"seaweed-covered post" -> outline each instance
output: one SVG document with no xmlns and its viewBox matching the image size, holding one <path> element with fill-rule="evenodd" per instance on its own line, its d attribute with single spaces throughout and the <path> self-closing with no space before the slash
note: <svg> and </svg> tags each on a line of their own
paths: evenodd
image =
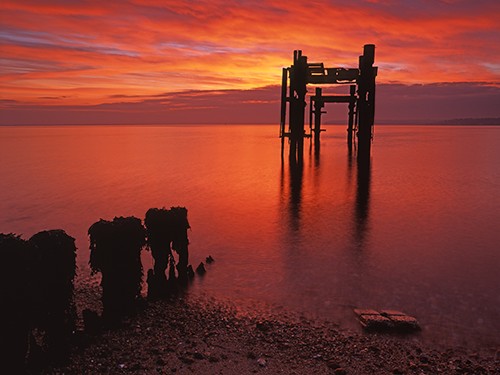
<svg viewBox="0 0 500 375">
<path fill-rule="evenodd" d="M 172 248 L 179 254 L 179 260 L 177 266 L 179 280 L 183 281 L 187 280 L 188 274 L 188 265 L 189 261 L 188 246 L 189 242 L 187 234 L 187 231 L 190 227 L 187 217 L 187 209 L 184 207 L 171 207 L 173 233 L 172 242 Z"/>
<path fill-rule="evenodd" d="M 151 276 L 148 271 L 148 296 L 153 297 L 156 295 L 164 295 L 167 291 L 167 279 L 165 273 L 170 261 L 173 261 L 173 258 L 170 245 L 173 237 L 172 230 L 172 212 L 164 208 L 150 208 L 147 212 L 144 220 L 147 232 L 147 244 L 152 253 L 154 261 L 154 269 Z M 170 271 L 173 271 L 172 266 Z"/>
<path fill-rule="evenodd" d="M 142 249 L 146 242 L 146 231 L 140 219 L 133 217 L 115 217 L 112 222 L 101 219 L 90 227 L 88 231 L 90 239 L 90 265 L 93 273 L 100 272 L 102 276 L 101 284 L 103 291 L 103 318 L 109 323 L 117 323 L 122 316 L 133 311 L 140 296 L 143 272 L 140 255 Z"/>
<path fill-rule="evenodd" d="M 0 310 L 0 349 L 3 359 L 1 364 L 2 368 L 10 369 L 11 373 L 24 373 L 25 359 L 28 348 L 30 325 L 29 315 L 31 311 L 32 301 L 30 274 L 33 268 L 33 249 L 28 242 L 13 234 L 2 234 L 0 236 L 0 256 L 1 260 L 0 283 L 0 291 L 2 308 Z"/>
<path fill-rule="evenodd" d="M 75 239 L 67 234 L 64 230 L 51 230 L 40 232 L 32 236 L 29 241 L 35 249 L 36 253 L 35 259 L 38 264 L 33 276 L 34 280 L 33 290 L 35 294 L 35 326 L 44 331 L 44 344 L 51 359 L 57 361 L 64 360 L 69 354 L 69 342 L 71 334 L 75 330 L 76 314 L 74 299 L 74 278 L 76 274 L 76 252 Z"/>
</svg>

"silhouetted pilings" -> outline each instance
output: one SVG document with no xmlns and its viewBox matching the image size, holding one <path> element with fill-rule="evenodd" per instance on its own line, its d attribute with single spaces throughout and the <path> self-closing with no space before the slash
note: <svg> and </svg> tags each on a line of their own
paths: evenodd
<svg viewBox="0 0 500 375">
<path fill-rule="evenodd" d="M 90 242 L 90 259 L 89 264 L 93 273 L 100 272 L 102 276 L 101 283 L 102 288 L 103 318 L 108 322 L 117 321 L 122 316 L 134 311 L 137 301 L 141 294 L 143 272 L 141 260 L 141 252 L 146 243 L 146 231 L 140 219 L 133 217 L 116 217 L 111 221 L 101 220 L 93 224 L 88 231 Z"/>
<path fill-rule="evenodd" d="M 13 373 L 22 373 L 25 365 L 25 357 L 28 351 L 29 333 L 32 328 L 31 320 L 34 296 L 32 292 L 33 281 L 32 274 L 34 266 L 34 250 L 31 244 L 17 236 L 10 234 L 0 234 L 0 255 L 2 262 L 2 269 L 0 273 L 0 287 L 2 308 L 0 310 L 0 319 L 1 329 L 0 340 L 2 356 L 2 366 L 12 369 Z"/>
<path fill-rule="evenodd" d="M 34 326 L 44 331 L 44 346 L 53 360 L 63 360 L 69 355 L 70 337 L 76 326 L 76 310 L 74 300 L 74 279 L 76 275 L 76 252 L 75 239 L 67 234 L 62 230 L 49 230 L 40 232 L 32 236 L 29 240 L 36 250 L 36 268 L 33 272 L 37 283 L 32 287 L 35 294 L 35 319 Z"/>
<path fill-rule="evenodd" d="M 305 137 L 311 137 L 314 132 L 315 149 L 319 149 L 319 143 L 321 130 L 321 117 L 325 103 L 347 103 L 349 109 L 348 118 L 347 139 L 348 147 L 352 148 L 354 140 L 353 134 L 357 132 L 358 140 L 358 152 L 362 159 L 369 158 L 373 133 L 375 98 L 375 78 L 377 74 L 377 67 L 373 67 L 375 46 L 371 44 L 364 45 L 363 55 L 359 59 L 359 68 L 325 68 L 323 63 L 307 63 L 307 57 L 299 50 L 294 51 L 293 65 L 288 68 L 283 68 L 282 77 L 280 129 L 282 156 L 284 151 L 284 139 L 288 137 L 290 145 L 289 157 L 301 162 L 303 154 L 303 142 Z M 304 128 L 304 118 L 306 103 L 307 84 L 330 85 L 350 84 L 349 95 L 323 95 L 321 88 L 316 87 L 315 95 L 310 97 L 310 109 L 309 118 L 311 130 L 310 134 L 306 134 Z M 289 130 L 285 131 L 287 102 L 289 105 Z M 314 113 L 314 128 L 312 125 L 313 115 Z M 289 92 L 287 97 L 287 90 L 289 82 Z"/>
<path fill-rule="evenodd" d="M 53 363 L 59 363 L 65 360 L 69 354 L 70 337 L 75 328 L 76 316 L 73 281 L 76 274 L 76 253 L 75 240 L 62 230 L 51 230 L 39 232 L 26 241 L 12 234 L 0 234 L 0 252 L 2 259 L 3 268 L 0 274 L 2 303 L 1 315 L 2 329 L 2 343 L 1 350 L 6 362 L 2 361 L 1 366 L 16 373 L 23 373 L 28 352 L 33 360 L 35 353 L 45 353 L 46 360 Z M 42 341 L 40 346 L 32 335 L 35 328 Z"/>
<path fill-rule="evenodd" d="M 185 281 L 187 277 L 189 257 L 188 249 L 189 239 L 188 241 L 187 231 L 190 227 L 187 217 L 187 209 L 183 207 L 171 207 L 172 217 L 173 217 L 172 248 L 179 255 L 177 267 L 178 276 L 181 281 Z"/>
<path fill-rule="evenodd" d="M 363 55 L 359 57 L 359 75 L 357 79 L 358 91 L 357 111 L 358 113 L 358 157 L 362 160 L 366 160 L 370 158 L 371 145 L 373 134 L 375 107 L 375 80 L 377 73 L 377 67 L 373 67 L 375 54 L 375 46 L 371 44 L 364 46 L 364 51 Z"/>
<path fill-rule="evenodd" d="M 47 363 L 58 364 L 68 357 L 75 335 L 77 317 L 74 299 L 74 280 L 76 273 L 76 253 L 75 240 L 61 229 L 38 232 L 27 241 L 13 234 L 0 234 L 0 255 L 3 266 L 0 273 L 1 321 L 0 349 L 5 358 L 0 365 L 16 373 L 25 373 L 27 364 L 35 371 Z M 165 272 L 166 267 L 162 260 L 165 256 L 170 257 L 169 281 L 176 282 L 176 287 L 185 285 L 188 279 L 194 277 L 194 271 L 189 262 L 187 230 L 189 226 L 186 207 L 173 207 L 169 209 L 149 209 L 145 220 L 148 231 L 138 217 L 116 217 L 111 221 L 101 220 L 91 225 L 88 231 L 90 243 L 90 266 L 93 273 L 101 273 L 103 317 L 91 310 L 82 311 L 86 333 L 98 333 L 102 328 L 118 326 L 123 317 L 134 313 L 138 306 L 145 306 L 141 295 L 143 274 L 141 253 L 147 243 L 150 249 L 155 249 L 155 268 L 157 273 Z M 196 271 L 200 276 L 207 272 L 202 261 Z M 180 257 L 176 266 L 170 245 Z M 206 264 L 214 262 L 213 256 L 206 257 Z"/>
<path fill-rule="evenodd" d="M 153 270 L 148 271 L 148 296 L 152 298 L 164 296 L 174 289 L 177 281 L 184 285 L 189 278 L 193 276 L 192 267 L 189 268 L 188 238 L 187 231 L 190 227 L 187 217 L 187 209 L 183 207 L 171 207 L 170 210 L 163 208 L 152 208 L 147 211 L 145 219 L 145 224 L 147 231 L 147 244 L 152 253 L 154 261 L 154 266 Z M 178 255 L 178 262 L 175 266 L 175 261 L 172 251 L 173 249 Z M 168 267 L 168 281 L 165 273 Z M 177 268 L 177 278 L 175 272 Z"/>
<path fill-rule="evenodd" d="M 147 212 L 144 220 L 147 232 L 147 246 L 151 251 L 154 261 L 154 265 L 153 269 L 148 271 L 148 276 L 147 280 L 148 286 L 148 294 L 151 298 L 167 294 L 167 278 L 165 272 L 170 263 L 170 270 L 173 271 L 173 257 L 171 249 L 172 236 L 172 212 L 164 208 L 150 208 Z"/>
</svg>

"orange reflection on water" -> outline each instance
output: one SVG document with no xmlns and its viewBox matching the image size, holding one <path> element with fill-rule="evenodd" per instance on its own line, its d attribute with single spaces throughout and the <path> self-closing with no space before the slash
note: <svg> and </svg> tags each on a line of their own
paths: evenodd
<svg viewBox="0 0 500 375">
<path fill-rule="evenodd" d="M 216 260 L 205 278 L 196 280 L 191 289 L 192 293 L 207 293 L 235 300 L 259 300 L 321 315 L 349 326 L 352 322 L 352 306 L 400 309 L 431 325 L 435 340 L 453 334 L 467 342 L 498 342 L 498 336 L 492 335 L 492 327 L 499 327 L 498 295 L 492 286 L 500 282 L 496 266 L 500 260 L 497 250 L 500 201 L 497 194 L 500 178 L 497 166 L 500 131 L 496 128 L 442 127 L 377 127 L 371 164 L 366 170 L 358 168 L 356 157 L 347 152 L 344 127 L 327 126 L 318 156 L 307 144 L 303 167 L 297 168 L 281 157 L 277 127 L 265 126 L 80 126 L 76 127 L 0 127 L 0 173 L 7 178 L 0 179 L 0 231 L 21 233 L 26 237 L 42 229 L 62 228 L 78 240 L 80 273 L 87 273 L 88 245 L 86 230 L 96 220 L 131 215 L 142 218 L 149 207 L 184 205 L 189 211 L 192 264 L 196 265 L 210 253 Z M 449 324 L 449 317 L 465 323 L 460 329 Z"/>
</svg>

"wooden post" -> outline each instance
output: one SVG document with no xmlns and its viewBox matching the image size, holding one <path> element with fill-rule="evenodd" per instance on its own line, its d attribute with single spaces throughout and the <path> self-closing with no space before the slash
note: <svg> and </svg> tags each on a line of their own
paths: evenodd
<svg viewBox="0 0 500 375">
<path fill-rule="evenodd" d="M 288 76 L 288 72 L 287 68 L 283 68 L 282 73 L 282 79 L 281 102 L 281 109 L 280 126 L 281 148 L 281 157 L 283 158 L 284 151 L 285 129 L 286 118 L 287 100 L 287 94 Z"/>
<path fill-rule="evenodd" d="M 314 107 L 313 98 L 312 95 L 309 99 L 309 121 L 310 135 L 312 135 L 313 131 L 313 119 Z"/>
<path fill-rule="evenodd" d="M 322 89 L 317 87 L 315 91 L 314 112 L 314 140 L 315 148 L 318 149 L 319 147 L 321 128 L 321 122 L 322 108 L 324 107 L 324 103 L 322 99 Z"/>
<path fill-rule="evenodd" d="M 372 43 L 364 46 L 364 53 L 359 59 L 358 97 L 358 118 L 359 122 L 358 137 L 358 158 L 365 160 L 369 160 L 371 152 L 372 130 L 374 122 L 375 88 L 375 80 L 377 69 L 373 67 L 375 51 L 375 47 Z"/>
<path fill-rule="evenodd" d="M 290 103 L 290 158 L 295 158 L 299 161 L 301 161 L 303 157 L 304 125 L 305 104 L 305 96 L 307 91 L 306 86 L 307 64 L 307 57 L 302 55 L 302 51 L 294 51 L 294 64 L 291 68 L 290 75 L 290 93 L 289 97 Z"/>
<path fill-rule="evenodd" d="M 351 85 L 350 88 L 350 98 L 351 96 L 348 106 L 348 131 L 347 129 L 348 135 L 347 139 L 348 147 L 351 148 L 352 146 L 353 141 L 354 123 L 354 117 L 356 101 L 355 97 L 356 85 Z"/>
<path fill-rule="evenodd" d="M 288 73 L 287 68 L 283 68 L 282 73 L 282 80 L 281 101 L 281 108 L 280 129 L 280 137 L 284 138 L 285 128 L 286 117 L 287 99 L 286 95 L 287 93 Z"/>
</svg>

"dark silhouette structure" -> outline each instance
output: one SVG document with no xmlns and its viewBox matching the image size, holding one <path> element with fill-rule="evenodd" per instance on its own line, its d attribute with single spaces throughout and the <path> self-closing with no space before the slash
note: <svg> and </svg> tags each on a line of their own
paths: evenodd
<svg viewBox="0 0 500 375">
<path fill-rule="evenodd" d="M 34 295 L 34 326 L 44 332 L 43 344 L 50 360 L 57 363 L 66 360 L 69 354 L 71 335 L 76 326 L 76 310 L 74 302 L 74 278 L 76 274 L 76 252 L 75 239 L 66 234 L 64 230 L 49 230 L 40 232 L 32 236 L 29 241 L 35 249 L 35 260 L 36 267 L 32 272 L 33 282 L 32 291 Z"/>
<path fill-rule="evenodd" d="M 74 302 L 74 278 L 76 274 L 76 254 L 75 239 L 68 235 L 62 230 L 50 230 L 37 233 L 27 241 L 13 234 L 0 234 L 0 254 L 3 266 L 0 275 L 0 291 L 2 306 L 0 310 L 1 332 L 0 336 L 2 359 L 1 367 L 14 374 L 25 373 L 28 351 L 31 362 L 36 362 L 35 353 L 44 353 L 47 361 L 54 364 L 59 364 L 65 360 L 69 354 L 71 336 L 75 328 L 76 314 Z M 41 348 L 33 337 L 33 329 L 37 329 L 37 335 L 43 340 Z"/>
<path fill-rule="evenodd" d="M 102 285 L 103 319 L 106 324 L 115 324 L 119 322 L 122 316 L 133 313 L 141 296 L 141 289 L 143 272 L 140 254 L 146 243 L 146 231 L 140 219 L 133 217 L 116 217 L 111 221 L 101 220 L 93 224 L 88 231 L 90 239 L 90 265 L 92 272 L 100 272 L 102 276 L 101 287 Z"/>
<path fill-rule="evenodd" d="M 34 267 L 34 249 L 28 242 L 13 234 L 0 234 L 0 256 L 2 260 L 0 276 L 0 291 L 2 307 L 0 311 L 0 325 L 1 329 L 0 340 L 0 350 L 2 354 L 2 368 L 10 369 L 11 373 L 24 373 L 25 364 L 31 328 L 31 312 L 33 305 L 33 295 L 31 291 L 33 284 L 31 273 Z"/>
<path fill-rule="evenodd" d="M 147 245 L 151 250 L 154 260 L 154 269 L 148 271 L 148 297 L 153 298 L 165 296 L 171 291 L 175 289 L 176 280 L 184 284 L 192 272 L 189 271 L 189 267 L 188 240 L 187 231 L 190 227 L 187 217 L 187 209 L 184 207 L 171 207 L 169 210 L 165 209 L 152 208 L 147 211 L 144 222 L 147 230 Z M 178 255 L 178 262 L 175 266 L 175 259 L 172 252 L 172 248 Z M 168 267 L 168 281 L 165 273 Z M 178 277 L 176 278 L 176 268 Z"/>
<path fill-rule="evenodd" d="M 167 294 L 167 278 L 165 272 L 168 266 L 173 260 L 173 256 L 171 251 L 172 231 L 172 223 L 173 219 L 171 211 L 164 208 L 151 208 L 146 213 L 144 222 L 147 232 L 147 246 L 151 251 L 154 261 L 154 266 L 153 270 L 149 270 L 147 279 L 148 287 L 148 293 L 149 297 L 161 296 Z"/>
<path fill-rule="evenodd" d="M 374 67 L 375 46 L 367 43 L 364 47 L 363 54 L 359 58 L 359 68 L 325 68 L 323 63 L 308 63 L 307 58 L 300 50 L 294 50 L 293 65 L 288 68 L 283 68 L 282 76 L 280 135 L 282 139 L 282 156 L 284 151 L 284 139 L 289 137 L 290 147 L 289 158 L 302 162 L 304 138 L 314 136 L 315 147 L 319 150 L 320 133 L 324 131 L 321 127 L 321 116 L 325 103 L 347 103 L 349 109 L 347 135 L 347 145 L 351 148 L 354 141 L 353 134 L 357 133 L 358 143 L 358 157 L 365 159 L 370 157 L 374 120 L 375 96 L 375 78 L 377 74 L 377 67 Z M 328 84 L 333 85 L 350 84 L 349 95 L 323 95 L 321 87 L 316 87 L 314 96 L 310 96 L 310 107 L 309 120 L 311 129 L 310 134 L 306 134 L 304 127 L 307 88 L 307 84 L 322 85 Z M 289 127 L 287 132 L 285 128 L 287 108 L 289 102 Z"/>
<path fill-rule="evenodd" d="M 177 252 L 179 259 L 177 266 L 178 275 L 180 280 L 185 280 L 187 276 L 189 256 L 188 249 L 189 239 L 188 241 L 187 231 L 190 227 L 187 217 L 187 209 L 184 207 L 171 207 L 171 211 L 173 216 L 173 226 L 172 249 Z"/>
<path fill-rule="evenodd" d="M 24 374 L 38 371 L 48 364 L 61 365 L 69 356 L 76 327 L 76 311 L 74 299 L 74 279 L 76 275 L 76 252 L 75 239 L 62 230 L 49 230 L 37 233 L 27 241 L 16 235 L 0 233 L 0 256 L 3 266 L 0 272 L 0 300 L 2 304 L 0 311 L 0 350 L 3 359 L 0 367 L 14 374 Z M 115 217 L 113 221 L 99 220 L 88 229 L 90 241 L 90 266 L 93 273 L 101 272 L 103 312 L 101 319 L 96 312 L 87 309 L 82 312 L 86 333 L 99 333 L 102 327 L 117 327 L 123 316 L 134 313 L 142 300 L 141 291 L 143 272 L 141 260 L 141 251 L 147 243 L 152 250 L 155 261 L 154 270 L 149 270 L 148 276 L 154 275 L 156 283 L 159 276 L 166 283 L 165 271 L 169 265 L 169 279 L 183 281 L 195 275 L 189 263 L 187 228 L 190 228 L 185 207 L 172 207 L 169 209 L 149 209 L 146 215 L 147 232 L 140 219 L 133 217 Z M 201 275 L 206 272 L 202 262 L 196 272 Z M 179 260 L 176 266 L 171 249 L 178 253 Z M 213 263 L 214 259 L 208 255 L 207 263 Z M 178 277 L 174 277 L 177 269 Z"/>
</svg>

